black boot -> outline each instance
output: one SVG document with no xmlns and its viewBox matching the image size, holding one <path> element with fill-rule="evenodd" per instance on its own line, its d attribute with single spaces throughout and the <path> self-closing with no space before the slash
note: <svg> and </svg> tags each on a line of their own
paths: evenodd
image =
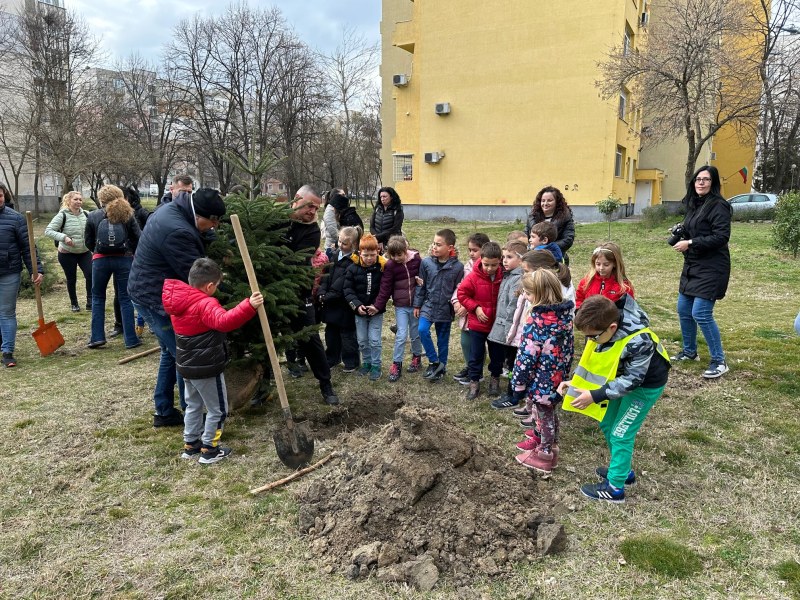
<svg viewBox="0 0 800 600">
<path fill-rule="evenodd" d="M 320 380 L 320 389 L 325 403 L 332 406 L 338 405 L 340 401 L 333 388 L 329 379 L 325 380 Z"/>
</svg>

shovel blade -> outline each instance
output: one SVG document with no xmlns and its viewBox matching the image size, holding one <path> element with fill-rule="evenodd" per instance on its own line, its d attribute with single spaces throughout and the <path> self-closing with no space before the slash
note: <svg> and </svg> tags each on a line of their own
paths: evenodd
<svg viewBox="0 0 800 600">
<path fill-rule="evenodd" d="M 313 456 L 314 450 L 314 440 L 306 424 L 301 423 L 286 426 L 273 432 L 273 437 L 275 444 L 277 456 L 283 464 L 292 469 L 296 469 L 309 464 Z"/>
<path fill-rule="evenodd" d="M 48 356 L 64 345 L 65 341 L 62 335 L 58 329 L 55 322 L 50 322 L 40 326 L 40 327 L 32 333 L 33 337 L 36 342 L 42 357 Z"/>
</svg>

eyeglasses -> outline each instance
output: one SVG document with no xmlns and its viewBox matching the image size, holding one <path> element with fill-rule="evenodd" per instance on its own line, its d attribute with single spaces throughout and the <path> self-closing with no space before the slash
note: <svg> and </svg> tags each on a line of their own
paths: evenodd
<svg viewBox="0 0 800 600">
<path fill-rule="evenodd" d="M 695 182 L 705 183 L 709 183 L 713 180 L 711 178 L 705 177 L 697 177 L 695 180 Z"/>
<path fill-rule="evenodd" d="M 605 334 L 608 330 L 610 326 L 609 324 L 609 326 L 599 333 L 594 335 L 587 335 L 585 339 L 590 340 L 597 342 L 599 338 Z"/>
</svg>

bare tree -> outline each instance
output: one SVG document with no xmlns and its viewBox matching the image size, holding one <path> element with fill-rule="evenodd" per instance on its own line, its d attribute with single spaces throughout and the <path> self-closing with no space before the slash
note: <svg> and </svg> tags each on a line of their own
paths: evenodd
<svg viewBox="0 0 800 600">
<path fill-rule="evenodd" d="M 611 51 L 605 60 L 598 64 L 602 76 L 597 84 L 606 99 L 617 97 L 624 90 L 630 91 L 644 109 L 646 128 L 642 128 L 645 141 L 651 144 L 681 136 L 687 141 L 687 152 L 685 176 L 688 183 L 703 148 L 719 130 L 728 125 L 735 126 L 742 136 L 754 137 L 760 109 L 760 83 L 753 67 L 759 63 L 760 49 L 753 35 L 753 25 L 748 19 L 750 4 L 745 0 L 654 0 L 651 10 L 655 16 L 642 42 L 634 50 L 624 43 Z"/>
</svg>

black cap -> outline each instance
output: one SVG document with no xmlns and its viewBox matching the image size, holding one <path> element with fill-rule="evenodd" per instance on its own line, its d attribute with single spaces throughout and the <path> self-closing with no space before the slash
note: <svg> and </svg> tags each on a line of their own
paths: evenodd
<svg viewBox="0 0 800 600">
<path fill-rule="evenodd" d="M 226 210 L 225 204 L 219 191 L 211 188 L 200 188 L 193 193 L 192 200 L 194 206 L 195 214 L 202 217 L 209 218 L 213 216 L 221 217 L 225 214 Z"/>
<path fill-rule="evenodd" d="M 333 206 L 336 210 L 341 211 L 345 209 L 350 206 L 350 201 L 348 197 L 344 195 L 337 192 L 332 192 L 330 197 L 328 203 Z"/>
</svg>

